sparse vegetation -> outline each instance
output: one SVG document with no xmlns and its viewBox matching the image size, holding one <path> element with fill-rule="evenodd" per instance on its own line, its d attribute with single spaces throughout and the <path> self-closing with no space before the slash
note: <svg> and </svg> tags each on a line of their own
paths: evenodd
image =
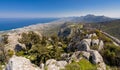
<svg viewBox="0 0 120 70">
<path fill-rule="evenodd" d="M 101 51 L 101 53 L 103 57 L 106 64 L 113 66 L 120 66 L 120 53 L 119 55 L 120 50 L 119 46 L 115 46 L 114 44 L 110 43 L 106 43 L 105 46 L 104 50 Z"/>
<path fill-rule="evenodd" d="M 96 70 L 97 69 L 96 65 L 94 65 L 87 60 L 86 59 L 82 59 L 78 62 L 74 62 L 70 64 L 68 64 L 65 68 L 65 70 Z"/>
<path fill-rule="evenodd" d="M 59 45 L 58 43 L 61 42 L 63 44 L 62 41 L 63 40 L 61 40 L 56 36 L 58 35 L 53 35 L 49 37 L 43 36 L 40 40 L 40 36 L 33 32 L 31 32 L 27 34 L 25 33 L 22 34 L 22 38 L 18 41 L 26 45 L 26 50 L 22 50 L 18 52 L 16 52 L 16 55 L 21 56 L 23 56 L 31 60 L 31 62 L 39 66 L 41 62 L 42 63 L 43 63 L 47 62 L 45 61 L 52 58 L 58 60 L 62 59 L 60 57 L 60 56 L 63 51 L 64 53 L 64 45 Z M 27 45 L 30 44 L 32 45 Z"/>
</svg>

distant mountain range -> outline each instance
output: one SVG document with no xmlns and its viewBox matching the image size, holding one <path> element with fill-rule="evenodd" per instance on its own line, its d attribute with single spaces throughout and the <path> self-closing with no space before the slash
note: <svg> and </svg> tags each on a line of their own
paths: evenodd
<svg viewBox="0 0 120 70">
<path fill-rule="evenodd" d="M 103 22 L 108 21 L 115 20 L 115 18 L 112 18 L 104 16 L 97 16 L 89 14 L 89 15 L 78 17 L 70 17 L 62 18 L 59 20 L 57 21 L 62 22 L 77 22 L 77 23 L 81 22 L 86 23 L 90 23 Z"/>
</svg>

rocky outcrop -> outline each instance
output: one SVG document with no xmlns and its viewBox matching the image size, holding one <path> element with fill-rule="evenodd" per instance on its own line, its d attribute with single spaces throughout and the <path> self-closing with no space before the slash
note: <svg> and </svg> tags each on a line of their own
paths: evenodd
<svg viewBox="0 0 120 70">
<path fill-rule="evenodd" d="M 80 41 L 81 40 L 77 40 L 77 43 L 76 40 L 70 43 L 69 44 L 67 48 L 67 50 L 72 51 L 76 50 L 79 51 L 89 51 L 91 46 L 95 46 L 99 48 L 96 50 L 102 50 L 104 48 L 104 44 L 102 40 L 96 39 L 94 39 L 88 38 L 92 36 L 98 36 L 94 33 L 89 35 L 88 36 L 88 37 L 84 39 Z"/>
<path fill-rule="evenodd" d="M 8 44 L 5 45 L 10 47 L 7 47 L 7 49 L 11 49 L 17 51 L 19 51 L 23 48 L 25 48 L 25 45 L 20 43 L 19 42 L 18 40 L 22 38 L 22 33 L 29 33 L 27 31 L 23 32 L 18 32 L 10 33 L 6 34 L 8 35 Z M 33 31 L 41 37 L 42 36 L 39 32 L 35 31 Z"/>
<path fill-rule="evenodd" d="M 94 64 L 100 64 L 98 63 L 103 62 L 103 58 L 102 57 L 99 53 L 98 51 L 94 50 L 90 50 L 91 55 L 91 59 Z"/>
<path fill-rule="evenodd" d="M 90 53 L 85 51 L 82 51 L 82 56 L 87 59 L 89 60 L 90 56 Z"/>
<path fill-rule="evenodd" d="M 7 65 L 5 70 L 42 70 L 40 68 L 33 65 L 30 61 L 30 60 L 23 57 L 19 57 L 14 55 L 12 58 L 11 57 Z"/>
<path fill-rule="evenodd" d="M 19 50 L 21 49 L 16 49 L 17 46 L 17 48 L 20 47 L 25 47 L 25 45 L 18 42 L 18 38 L 19 40 L 21 38 L 21 34 L 15 33 L 10 33 L 6 34 L 8 35 L 8 44 L 5 45 L 10 47 L 7 47 L 7 49 L 17 50 L 15 51 Z"/>
<path fill-rule="evenodd" d="M 46 64 L 47 70 L 57 70 L 64 69 L 64 68 L 67 64 L 67 62 L 65 61 L 57 61 L 54 59 L 50 59 L 46 61 Z"/>
<path fill-rule="evenodd" d="M 74 41 L 67 46 L 67 50 L 70 51 L 76 51 L 74 50 L 81 51 L 86 51 L 90 50 L 91 39 L 83 39 L 82 41 L 74 42 Z"/>
<path fill-rule="evenodd" d="M 95 64 L 99 65 L 98 68 L 98 70 L 106 70 L 106 66 L 101 55 L 100 55 L 98 51 L 94 50 L 91 50 L 89 51 L 91 55 L 90 56 L 90 61 Z"/>
<path fill-rule="evenodd" d="M 78 42 L 76 46 L 78 50 L 79 51 L 86 51 L 90 50 L 90 47 L 91 39 L 83 39 L 79 44 Z"/>
</svg>

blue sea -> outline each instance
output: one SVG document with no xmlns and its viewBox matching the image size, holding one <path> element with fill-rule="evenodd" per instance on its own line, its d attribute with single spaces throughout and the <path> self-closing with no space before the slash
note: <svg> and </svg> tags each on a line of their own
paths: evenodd
<svg viewBox="0 0 120 70">
<path fill-rule="evenodd" d="M 26 26 L 35 24 L 40 23 L 42 24 L 54 21 L 58 19 L 59 18 L 0 18 L 0 31 L 11 30 L 11 29 L 20 28 Z"/>
</svg>

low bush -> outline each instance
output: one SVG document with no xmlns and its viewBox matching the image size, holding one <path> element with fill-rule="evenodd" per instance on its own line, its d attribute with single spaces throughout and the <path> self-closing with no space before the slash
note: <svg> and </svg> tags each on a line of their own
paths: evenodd
<svg viewBox="0 0 120 70">
<path fill-rule="evenodd" d="M 94 65 L 87 60 L 86 59 L 82 59 L 78 62 L 74 62 L 70 64 L 66 65 L 65 70 L 96 70 L 98 68 L 96 67 L 98 66 Z"/>
<path fill-rule="evenodd" d="M 11 57 L 14 55 L 14 51 L 9 49 L 8 52 L 8 56 Z"/>
<path fill-rule="evenodd" d="M 98 45 L 94 45 L 89 47 L 91 48 L 89 49 L 98 50 L 99 48 L 99 46 Z"/>
<path fill-rule="evenodd" d="M 104 49 L 100 51 L 100 52 L 104 59 L 105 63 L 111 66 L 120 66 L 120 53 L 119 55 L 120 51 L 120 47 L 117 46 L 111 43 L 106 43 Z"/>
</svg>

